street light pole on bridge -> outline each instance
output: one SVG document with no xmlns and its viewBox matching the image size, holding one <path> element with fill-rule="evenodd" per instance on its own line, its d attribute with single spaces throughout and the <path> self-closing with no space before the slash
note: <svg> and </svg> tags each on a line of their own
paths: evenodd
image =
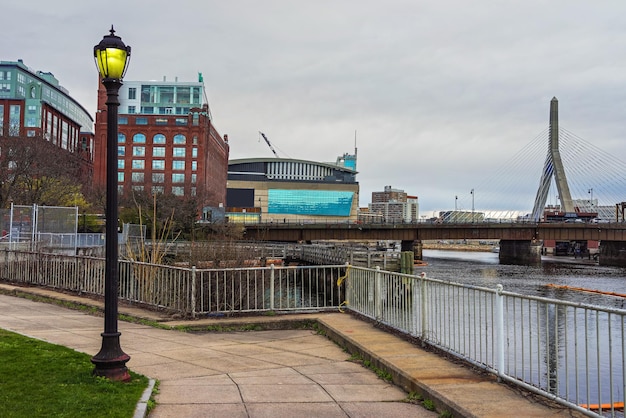
<svg viewBox="0 0 626 418">
<path fill-rule="evenodd" d="M 474 195 L 474 190 L 472 187 L 470 194 L 471 192 L 472 198 L 472 222 L 473 224 L 475 220 L 474 211 L 474 199 L 475 193 Z"/>
</svg>

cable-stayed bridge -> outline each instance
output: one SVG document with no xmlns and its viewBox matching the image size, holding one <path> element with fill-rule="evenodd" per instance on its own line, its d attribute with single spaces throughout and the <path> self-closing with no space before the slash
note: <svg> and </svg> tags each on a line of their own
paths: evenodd
<svg viewBox="0 0 626 418">
<path fill-rule="evenodd" d="M 451 197 L 451 207 L 441 211 L 443 221 L 470 222 L 473 216 L 478 219 L 517 220 L 522 218 L 541 222 L 546 208 L 569 213 L 597 213 L 597 218 L 606 221 L 617 221 L 616 206 L 626 200 L 626 163 L 617 156 L 606 152 L 561 126 L 558 117 L 558 101 L 554 97 L 550 103 L 549 126 L 509 159 L 503 162 L 494 163 L 494 172 L 469 190 Z"/>
</svg>

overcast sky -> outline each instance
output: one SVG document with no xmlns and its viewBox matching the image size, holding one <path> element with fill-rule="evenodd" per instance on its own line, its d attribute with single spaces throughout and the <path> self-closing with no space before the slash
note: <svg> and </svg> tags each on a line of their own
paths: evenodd
<svg viewBox="0 0 626 418">
<path fill-rule="evenodd" d="M 329 162 L 354 149 L 356 131 L 361 207 L 370 202 L 371 193 L 389 185 L 419 197 L 421 211 L 470 207 L 470 190 L 475 189 L 476 208 L 481 210 L 481 186 L 498 176 L 516 154 L 548 128 L 549 104 L 554 95 L 559 99 L 560 125 L 613 156 L 626 156 L 626 1 L 535 0 L 505 1 L 488 0 L 387 1 L 351 0 L 319 1 L 110 0 L 105 2 L 35 0 L 3 4 L 0 60 L 21 60 L 32 69 L 52 72 L 79 102 L 93 113 L 96 106 L 97 74 L 93 60 L 93 49 L 113 23 L 118 34 L 133 51 L 126 80 L 167 80 L 195 81 L 201 71 L 217 131 L 230 137 L 230 159 L 273 156 L 257 132 L 264 132 L 282 157 Z M 545 154 L 542 149 L 538 161 L 514 165 L 519 188 L 513 191 L 531 208 Z M 516 210 L 518 203 L 502 193 L 503 206 Z"/>
</svg>

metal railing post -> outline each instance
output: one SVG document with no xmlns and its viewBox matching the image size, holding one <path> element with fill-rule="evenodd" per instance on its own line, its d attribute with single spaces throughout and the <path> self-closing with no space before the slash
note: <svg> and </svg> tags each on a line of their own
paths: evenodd
<svg viewBox="0 0 626 418">
<path fill-rule="evenodd" d="M 496 364 L 495 364 L 498 375 L 498 379 L 501 380 L 504 375 L 504 371 L 505 363 L 504 365 L 505 347 L 504 322 L 504 309 L 503 301 L 504 297 L 502 296 L 503 286 L 499 283 L 496 287 L 495 298 L 495 309 L 496 321 L 495 325 L 496 337 Z"/>
<path fill-rule="evenodd" d="M 427 304 L 427 282 L 425 273 L 421 273 L 420 278 L 420 288 L 421 292 L 420 296 L 421 316 L 421 335 L 422 345 L 425 346 L 427 335 L 427 311 L 428 313 Z"/>
<path fill-rule="evenodd" d="M 5 248 L 4 251 L 4 271 L 2 277 L 0 277 L 0 278 L 5 279 L 5 280 L 9 278 L 9 253 L 8 248 Z"/>
<path fill-rule="evenodd" d="M 376 266 L 375 283 L 375 316 L 377 320 L 382 320 L 382 276 L 380 266 Z"/>
<path fill-rule="evenodd" d="M 419 298 L 419 279 L 416 277 L 412 277 L 410 283 L 410 301 L 409 299 L 411 314 L 411 323 L 412 327 L 411 334 L 414 336 L 418 336 L 419 329 L 418 324 L 419 317 L 418 310 L 421 305 Z"/>
<path fill-rule="evenodd" d="M 275 305 L 275 268 L 274 264 L 271 264 L 270 267 L 270 309 L 274 311 Z"/>
<path fill-rule="evenodd" d="M 192 318 L 194 318 L 195 320 L 196 314 L 196 280 L 197 270 L 195 265 L 193 265 L 191 271 L 191 310 Z"/>
</svg>

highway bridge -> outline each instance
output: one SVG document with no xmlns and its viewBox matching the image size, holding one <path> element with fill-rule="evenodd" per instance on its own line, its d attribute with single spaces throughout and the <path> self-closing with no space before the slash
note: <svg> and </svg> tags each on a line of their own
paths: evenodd
<svg viewBox="0 0 626 418">
<path fill-rule="evenodd" d="M 434 222 L 379 224 L 353 223 L 261 223 L 244 225 L 244 232 L 246 240 L 289 242 L 304 242 L 338 240 L 365 241 L 392 240 L 401 241 L 403 250 L 414 251 L 416 258 L 421 258 L 421 240 L 450 240 L 473 239 L 500 240 L 500 259 L 506 261 L 535 261 L 541 257 L 541 244 L 544 240 L 567 241 L 578 241 L 591 240 L 600 242 L 600 263 L 606 265 L 626 265 L 626 223 L 579 223 L 511 222 L 493 223 L 487 222 L 465 223 L 438 223 Z"/>
</svg>

